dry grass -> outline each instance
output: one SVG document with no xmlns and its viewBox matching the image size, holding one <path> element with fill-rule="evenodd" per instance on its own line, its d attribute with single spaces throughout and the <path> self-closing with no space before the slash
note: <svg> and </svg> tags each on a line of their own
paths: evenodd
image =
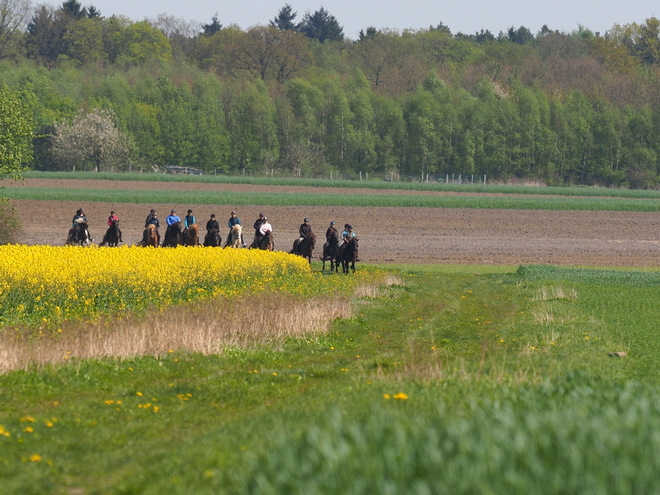
<svg viewBox="0 0 660 495">
<path fill-rule="evenodd" d="M 28 338 L 18 332 L 5 331 L 0 333 L 0 372 L 90 358 L 127 358 L 146 355 L 159 356 L 171 350 L 183 350 L 208 354 L 218 354 L 228 347 L 246 347 L 259 342 L 276 342 L 288 337 L 297 337 L 313 333 L 326 332 L 334 319 L 350 317 L 352 313 L 350 297 L 324 296 L 312 298 L 297 297 L 285 294 L 259 294 L 236 299 L 218 299 L 192 305 L 171 307 L 161 312 L 157 311 L 117 320 L 64 326 L 60 334 Z"/>
</svg>

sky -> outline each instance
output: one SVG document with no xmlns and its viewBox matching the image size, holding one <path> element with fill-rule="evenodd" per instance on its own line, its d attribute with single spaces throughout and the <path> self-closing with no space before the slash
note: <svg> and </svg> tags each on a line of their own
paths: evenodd
<svg viewBox="0 0 660 495">
<path fill-rule="evenodd" d="M 330 0 L 157 0 L 79 0 L 83 6 L 95 5 L 103 16 L 122 15 L 136 21 L 155 18 L 162 13 L 189 21 L 209 23 L 216 12 L 222 25 L 238 24 L 244 30 L 256 25 L 265 25 L 276 16 L 285 3 L 289 3 L 298 14 L 296 21 L 300 20 L 306 11 L 313 12 L 323 7 L 338 20 L 347 38 L 356 39 L 360 30 L 369 27 L 399 29 L 426 29 L 431 25 L 436 26 L 441 22 L 450 28 L 452 33 L 472 34 L 482 29 L 489 30 L 496 35 L 512 26 L 516 28 L 524 26 L 536 34 L 545 23 L 550 29 L 570 33 L 581 25 L 593 31 L 603 34 L 615 24 L 642 23 L 649 17 L 660 17 L 660 2 L 649 0 L 547 0 L 543 2 L 524 0 Z M 52 5 L 62 4 L 49 0 Z"/>
</svg>

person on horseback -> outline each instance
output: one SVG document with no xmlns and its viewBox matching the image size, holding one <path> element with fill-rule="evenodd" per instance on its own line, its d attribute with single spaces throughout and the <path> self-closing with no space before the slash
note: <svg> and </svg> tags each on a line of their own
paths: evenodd
<svg viewBox="0 0 660 495">
<path fill-rule="evenodd" d="M 158 230 L 160 226 L 160 224 L 157 213 L 155 211 L 153 214 L 148 217 L 147 223 L 145 227 L 148 228 L 149 225 L 155 225 L 158 232 Z"/>
<path fill-rule="evenodd" d="M 156 213 L 155 209 L 151 209 L 149 214 L 147 216 L 145 222 L 145 228 L 147 228 L 151 223 L 152 218 L 156 216 L 157 216 Z"/>
<path fill-rule="evenodd" d="M 77 237 L 78 231 L 78 227 L 81 221 L 88 225 L 88 220 L 86 216 L 83 208 L 81 208 L 76 211 L 76 215 L 72 218 L 72 230 L 73 232 L 72 237 L 79 238 Z M 90 242 L 94 240 L 91 236 L 87 227 L 87 237 Z"/>
<path fill-rule="evenodd" d="M 236 212 L 232 210 L 228 223 L 229 230 L 228 239 L 231 239 L 231 234 L 232 228 L 236 225 L 241 225 L 240 219 L 236 216 Z M 248 247 L 245 243 L 243 238 L 243 234 L 241 232 L 241 243 L 244 247 Z"/>
<path fill-rule="evenodd" d="M 268 221 L 267 217 L 264 216 L 263 219 L 262 223 L 260 224 L 259 231 L 261 238 L 262 238 L 267 235 L 268 231 L 272 233 L 272 226 Z"/>
<path fill-rule="evenodd" d="M 344 230 L 341 235 L 341 239 L 342 243 L 345 242 L 349 242 L 351 238 L 357 237 L 356 236 L 356 234 L 352 231 L 353 227 L 349 224 L 345 224 L 344 229 Z"/>
<path fill-rule="evenodd" d="M 185 230 L 189 229 L 192 225 L 197 223 L 196 220 L 195 216 L 193 214 L 193 210 L 189 209 L 186 216 L 184 218 L 184 226 Z"/>
<path fill-rule="evenodd" d="M 309 222 L 310 222 L 309 218 L 305 218 L 299 229 L 299 238 L 296 244 L 296 254 L 300 254 L 299 249 L 300 243 L 312 233 L 312 228 Z"/>
<path fill-rule="evenodd" d="M 119 220 L 115 213 L 115 211 L 111 211 L 109 216 L 108 219 L 108 226 L 111 227 L 115 222 L 117 231 L 118 237 L 119 242 L 124 242 L 122 239 L 122 233 L 119 227 Z"/>
<path fill-rule="evenodd" d="M 211 216 L 206 225 L 207 234 L 211 232 L 212 228 L 219 232 L 220 226 L 219 228 L 219 223 L 216 219 L 216 215 L 215 214 L 211 214 Z"/>
<path fill-rule="evenodd" d="M 329 227 L 326 232 L 326 240 L 331 243 L 331 239 L 336 235 L 338 235 L 338 231 L 335 227 L 335 222 L 331 221 Z"/>
<path fill-rule="evenodd" d="M 354 231 L 353 233 L 353 228 L 351 224 L 346 224 L 344 230 L 341 235 L 341 239 L 342 243 L 346 243 L 350 242 L 350 240 L 356 237 L 356 235 Z M 360 261 L 358 257 L 355 261 Z M 356 250 L 356 254 L 357 256 L 357 252 Z"/>
<path fill-rule="evenodd" d="M 251 246 L 252 248 L 256 248 L 261 240 L 261 235 L 260 228 L 263 222 L 265 217 L 263 213 L 260 213 L 258 218 L 254 223 L 253 228 L 255 231 L 254 238 L 253 242 Z"/>
<path fill-rule="evenodd" d="M 166 219 L 166 221 L 168 229 L 172 227 L 174 224 L 181 221 L 180 217 L 176 214 L 176 210 L 172 209 L 170 214 Z"/>
</svg>

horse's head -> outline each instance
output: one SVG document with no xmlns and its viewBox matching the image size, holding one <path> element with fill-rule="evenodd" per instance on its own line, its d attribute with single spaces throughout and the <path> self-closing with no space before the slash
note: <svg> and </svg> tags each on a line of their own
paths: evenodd
<svg viewBox="0 0 660 495">
<path fill-rule="evenodd" d="M 236 224 L 232 227 L 232 231 L 238 234 L 240 234 L 242 231 L 242 227 L 240 224 Z"/>
<path fill-rule="evenodd" d="M 189 232 L 194 236 L 198 235 L 198 225 L 196 224 L 192 224 L 189 228 Z"/>
<path fill-rule="evenodd" d="M 181 221 L 177 221 L 171 225 L 171 228 L 180 232 L 182 232 L 183 229 Z"/>
<path fill-rule="evenodd" d="M 310 232 L 307 238 L 309 239 L 309 242 L 312 249 L 314 249 L 316 242 L 316 237 L 314 233 L 312 232 Z"/>
</svg>

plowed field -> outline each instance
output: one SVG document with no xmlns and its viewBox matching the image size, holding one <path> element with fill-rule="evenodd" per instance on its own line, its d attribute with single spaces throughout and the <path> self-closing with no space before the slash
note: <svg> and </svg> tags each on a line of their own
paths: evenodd
<svg viewBox="0 0 660 495">
<path fill-rule="evenodd" d="M 78 208 L 83 206 L 90 221 L 90 230 L 96 241 L 100 241 L 107 227 L 106 220 L 111 210 L 117 211 L 126 244 L 137 243 L 141 238 L 145 218 L 152 206 L 157 210 L 162 222 L 173 207 L 182 218 L 189 207 L 193 209 L 202 230 L 211 213 L 216 213 L 223 226 L 232 209 L 236 209 L 246 232 L 246 240 L 251 239 L 253 222 L 260 212 L 264 212 L 273 224 L 276 250 L 289 250 L 304 217 L 309 217 L 316 233 L 322 237 L 332 219 L 340 226 L 351 222 L 360 240 L 360 256 L 363 262 L 371 263 L 462 264 L 500 264 L 545 263 L 568 265 L 660 266 L 660 217 L 659 213 L 521 210 L 439 209 L 432 208 L 293 207 L 253 205 L 237 207 L 233 205 L 157 204 L 149 206 L 130 204 L 96 203 L 81 204 L 71 201 L 11 200 L 19 213 L 24 228 L 20 243 L 63 245 L 72 218 Z M 342 189 L 253 186 L 249 185 L 30 179 L 25 182 L 30 187 L 44 187 L 184 190 L 209 188 L 216 191 L 342 192 Z M 413 191 L 396 191 L 397 194 L 421 194 Z M 364 194 L 373 192 L 365 188 Z"/>
</svg>

